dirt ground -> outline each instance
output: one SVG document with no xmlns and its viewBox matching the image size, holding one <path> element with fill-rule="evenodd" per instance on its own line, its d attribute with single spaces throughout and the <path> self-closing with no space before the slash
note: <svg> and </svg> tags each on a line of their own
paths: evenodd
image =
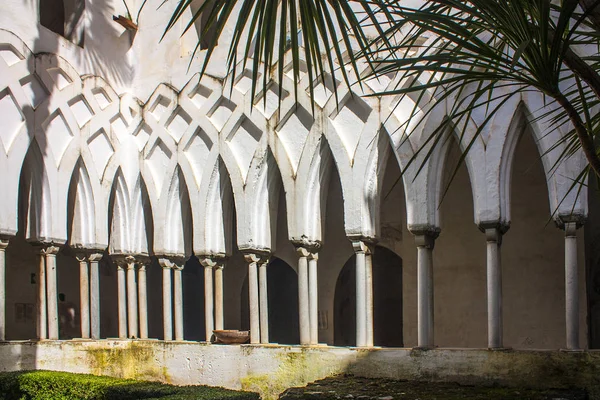
<svg viewBox="0 0 600 400">
<path fill-rule="evenodd" d="M 303 388 L 292 388 L 281 394 L 280 399 L 289 400 L 309 399 L 314 400 L 326 399 L 365 400 L 446 400 L 473 399 L 498 400 L 502 399 L 545 400 L 580 400 L 589 399 L 585 390 L 538 390 L 497 387 L 484 387 L 466 386 L 450 383 L 431 383 L 359 378 L 350 376 L 339 376 L 318 381 Z"/>
</svg>

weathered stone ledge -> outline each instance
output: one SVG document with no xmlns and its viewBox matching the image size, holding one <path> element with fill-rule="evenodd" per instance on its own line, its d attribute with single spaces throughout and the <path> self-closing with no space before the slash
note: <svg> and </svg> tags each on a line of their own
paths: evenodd
<svg viewBox="0 0 600 400">
<path fill-rule="evenodd" d="M 540 350 L 437 349 L 423 350 L 397 348 L 391 349 L 361 349 L 319 346 L 315 347 L 260 345 L 223 346 L 194 342 L 168 342 L 153 340 L 86 340 L 56 341 L 13 341 L 0 343 L 0 371 L 43 369 L 152 380 L 178 384 L 200 384 L 258 391 L 266 398 L 271 398 L 290 387 L 301 386 L 313 381 L 337 374 L 344 373 L 367 377 L 453 382 L 468 384 L 500 385 L 540 388 L 590 388 L 600 386 L 600 351 L 587 351 L 575 352 Z"/>
</svg>

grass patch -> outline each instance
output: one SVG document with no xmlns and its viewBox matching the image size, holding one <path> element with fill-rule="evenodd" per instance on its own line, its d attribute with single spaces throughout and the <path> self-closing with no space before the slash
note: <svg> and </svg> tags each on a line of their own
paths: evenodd
<svg viewBox="0 0 600 400">
<path fill-rule="evenodd" d="M 240 400 L 259 400 L 259 396 L 255 393 L 236 391 L 219 388 L 203 386 L 177 386 L 160 383 L 72 373 L 48 371 L 21 371 L 15 372 L 0 373 L 0 400 L 135 400 L 139 399 L 182 400 L 200 399 L 207 400 L 217 399 Z"/>
</svg>

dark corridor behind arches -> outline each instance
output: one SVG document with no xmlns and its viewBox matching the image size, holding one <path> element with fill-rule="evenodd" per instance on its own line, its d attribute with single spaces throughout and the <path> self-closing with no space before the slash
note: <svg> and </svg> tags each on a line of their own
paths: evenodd
<svg viewBox="0 0 600 400">
<path fill-rule="evenodd" d="M 296 272 L 284 261 L 278 258 L 274 258 L 269 263 L 267 267 L 267 285 L 269 316 L 269 341 L 272 343 L 287 344 L 299 344 L 298 280 Z M 249 330 L 249 307 L 248 276 L 246 275 L 241 292 L 241 330 Z"/>
<path fill-rule="evenodd" d="M 376 246 L 373 256 L 374 340 L 375 346 L 396 347 L 403 347 L 402 285 L 402 259 L 393 252 L 383 247 Z M 353 255 L 346 263 L 339 274 L 336 285 L 334 303 L 334 346 L 356 346 L 356 295 L 355 264 L 356 256 Z"/>
</svg>

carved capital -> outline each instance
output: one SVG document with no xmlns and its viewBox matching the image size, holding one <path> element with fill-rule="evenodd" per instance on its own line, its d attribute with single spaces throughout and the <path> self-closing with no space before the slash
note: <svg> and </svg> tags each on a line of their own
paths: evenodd
<svg viewBox="0 0 600 400">
<path fill-rule="evenodd" d="M 568 222 L 566 223 L 565 223 L 563 228 L 565 232 L 565 236 L 568 237 L 576 237 L 576 232 L 579 227 L 579 225 L 575 222 Z"/>
<path fill-rule="evenodd" d="M 319 251 L 322 245 L 321 241 L 317 240 L 310 240 L 307 236 L 303 235 L 299 238 L 301 239 L 293 238 L 291 240 L 292 244 L 297 248 L 302 247 L 306 249 L 311 253 L 315 253 Z"/>
<path fill-rule="evenodd" d="M 423 247 L 429 249 L 433 249 L 435 244 L 435 239 L 436 239 L 438 235 L 436 234 L 425 233 L 423 234 L 415 234 L 415 243 L 417 247 Z"/>
<path fill-rule="evenodd" d="M 135 258 L 138 265 L 139 266 L 141 267 L 142 265 L 146 266 L 150 264 L 151 264 L 152 260 L 150 256 L 146 255 L 136 255 Z"/>
<path fill-rule="evenodd" d="M 477 225 L 480 231 L 487 234 L 487 230 L 493 229 L 497 230 L 500 235 L 504 234 L 508 231 L 510 227 L 510 223 L 505 221 L 482 221 Z"/>
<path fill-rule="evenodd" d="M 140 272 L 145 272 L 150 265 L 152 261 L 151 256 L 141 255 L 140 256 L 136 256 L 137 265 Z"/>
<path fill-rule="evenodd" d="M 126 257 L 125 258 L 126 265 L 128 270 L 134 270 L 136 265 L 136 258 L 133 256 L 130 255 Z"/>
<path fill-rule="evenodd" d="M 158 260 L 159 265 L 163 268 L 166 269 L 170 269 L 174 267 L 174 264 L 170 259 L 166 258 L 159 257 Z"/>
<path fill-rule="evenodd" d="M 363 241 L 359 240 L 354 240 L 356 241 L 352 241 L 352 245 L 355 253 L 366 253 L 368 252 L 368 248 L 367 244 Z"/>
<path fill-rule="evenodd" d="M 9 243 L 9 239 L 7 238 L 0 238 L 0 251 L 5 251 Z"/>
<path fill-rule="evenodd" d="M 185 265 L 184 263 L 179 264 L 175 264 L 174 262 L 173 267 L 174 271 L 181 271 L 183 270 Z"/>
<path fill-rule="evenodd" d="M 372 237 L 367 237 L 360 235 L 349 235 L 348 238 L 351 242 L 355 253 L 359 253 L 372 254 L 373 248 L 377 242 L 377 239 Z"/>
<path fill-rule="evenodd" d="M 313 253 L 312 253 L 308 256 L 309 260 L 313 260 L 317 261 L 319 257 L 318 255 L 319 254 L 315 252 Z"/>
<path fill-rule="evenodd" d="M 309 250 L 304 247 L 296 247 L 296 251 L 299 257 L 302 258 L 306 258 L 311 254 Z"/>
<path fill-rule="evenodd" d="M 158 256 L 158 260 L 159 264 L 162 268 L 169 268 L 182 270 L 184 267 L 186 261 L 185 258 L 177 256 Z"/>
<path fill-rule="evenodd" d="M 251 252 L 249 250 L 248 252 L 244 252 L 244 257 L 245 261 L 249 264 L 255 263 L 261 265 L 267 263 L 270 257 L 270 253 L 263 252 L 259 251 L 255 251 Z"/>
<path fill-rule="evenodd" d="M 428 225 L 420 224 L 418 225 L 409 225 L 408 230 L 415 236 L 421 236 L 425 235 L 430 236 L 434 239 L 438 237 L 441 231 L 439 227 L 432 225 Z"/>
<path fill-rule="evenodd" d="M 135 259 L 132 255 L 122 254 L 112 254 L 111 257 L 116 265 L 118 269 L 128 269 L 130 264 L 135 263 Z"/>
<path fill-rule="evenodd" d="M 206 268 L 214 268 L 212 269 L 224 268 L 226 261 L 226 257 L 220 256 L 215 256 L 208 255 L 204 256 L 200 256 L 199 259 L 201 265 Z"/>
<path fill-rule="evenodd" d="M 80 262 L 96 262 L 101 260 L 103 256 L 102 250 L 97 249 L 75 248 L 75 255 L 76 259 Z"/>
<path fill-rule="evenodd" d="M 484 232 L 486 236 L 486 241 L 490 243 L 496 243 L 501 246 L 502 241 L 503 233 L 500 229 L 496 228 L 486 228 Z"/>
<path fill-rule="evenodd" d="M 308 240 L 308 238 L 302 235 L 302 239 L 298 240 L 292 240 L 292 243 L 295 247 L 297 253 L 299 257 L 305 257 L 311 259 L 318 259 L 318 252 L 321 247 L 321 241 L 316 241 Z"/>
<path fill-rule="evenodd" d="M 102 259 L 103 255 L 102 253 L 94 252 L 90 254 L 89 254 L 88 258 L 90 262 L 98 262 Z"/>
<path fill-rule="evenodd" d="M 40 250 L 40 254 L 44 255 L 48 257 L 49 256 L 55 257 L 59 251 L 61 249 L 57 246 L 51 245 L 43 245 Z"/>
<path fill-rule="evenodd" d="M 567 215 L 559 215 L 555 220 L 556 225 L 561 229 L 567 231 L 567 225 L 572 224 L 574 225 L 574 228 L 572 226 L 568 229 L 577 229 L 584 225 L 586 219 L 583 215 L 575 214 L 571 214 Z"/>
</svg>

